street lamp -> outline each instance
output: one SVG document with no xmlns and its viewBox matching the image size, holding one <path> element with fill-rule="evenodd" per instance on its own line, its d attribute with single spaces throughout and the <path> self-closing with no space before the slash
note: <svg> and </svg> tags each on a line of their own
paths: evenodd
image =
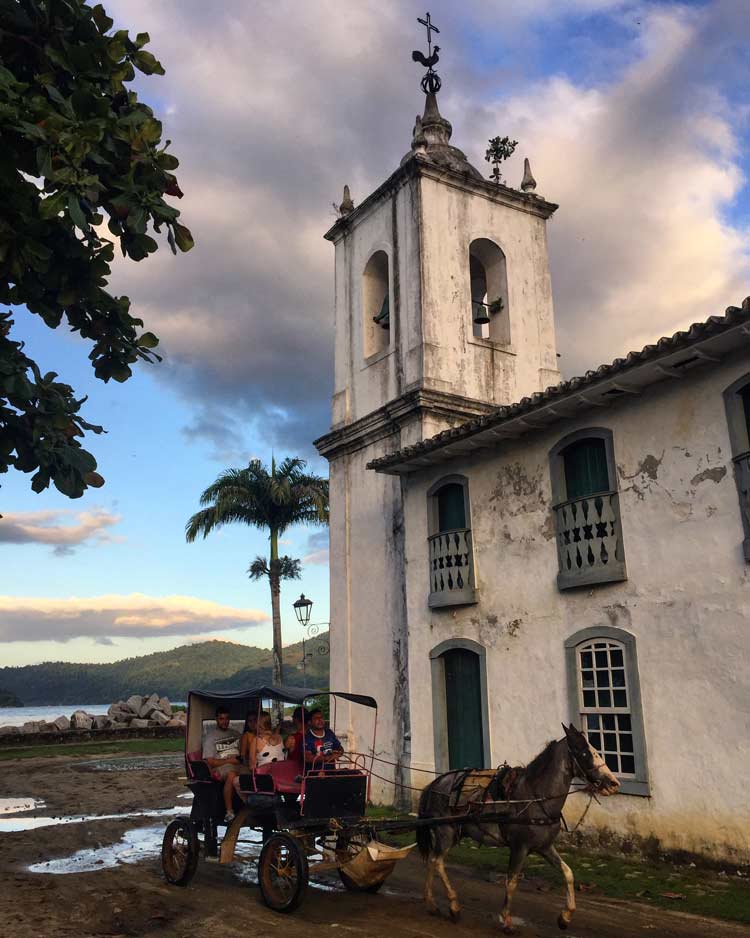
<svg viewBox="0 0 750 938">
<path fill-rule="evenodd" d="M 304 593 L 302 593 L 299 599 L 293 603 L 295 614 L 299 623 L 306 628 L 310 620 L 310 619 L 313 602 L 305 597 Z"/>
<path fill-rule="evenodd" d="M 294 609 L 297 620 L 303 628 L 307 628 L 309 624 L 313 602 L 304 596 L 304 592 L 293 604 Z M 312 658 L 312 654 L 306 651 L 306 641 L 303 634 L 302 643 L 302 660 L 303 680 L 306 680 L 306 664 L 308 657 Z"/>
</svg>

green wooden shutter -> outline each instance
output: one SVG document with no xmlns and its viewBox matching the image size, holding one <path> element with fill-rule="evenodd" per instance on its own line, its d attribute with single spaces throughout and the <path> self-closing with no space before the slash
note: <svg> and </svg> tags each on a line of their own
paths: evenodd
<svg viewBox="0 0 750 938">
<path fill-rule="evenodd" d="M 745 420 L 745 425 L 748 439 L 750 442 L 750 385 L 747 385 L 739 391 L 742 401 Z M 736 456 L 741 454 L 733 454 Z"/>
<path fill-rule="evenodd" d="M 579 498 L 602 492 L 610 491 L 610 483 L 607 462 L 605 440 L 598 438 L 588 438 L 573 443 L 565 448 L 563 455 L 567 500 Z"/>
<path fill-rule="evenodd" d="M 443 653 L 449 760 L 449 768 L 484 767 L 484 747 L 483 742 L 480 667 L 479 656 L 470 650 L 462 649 L 453 649 Z"/>
<path fill-rule="evenodd" d="M 463 486 L 457 483 L 449 483 L 440 488 L 437 494 L 438 510 L 438 527 L 440 532 L 466 528 L 466 518 Z"/>
</svg>

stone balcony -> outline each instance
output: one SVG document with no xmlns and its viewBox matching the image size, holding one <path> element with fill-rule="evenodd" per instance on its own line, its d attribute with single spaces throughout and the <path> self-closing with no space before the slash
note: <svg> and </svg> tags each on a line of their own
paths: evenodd
<svg viewBox="0 0 750 938">
<path fill-rule="evenodd" d="M 429 606 L 433 608 L 476 603 L 477 599 L 475 585 L 473 552 L 471 530 L 467 528 L 434 534 L 428 538 L 429 550 Z"/>
<path fill-rule="evenodd" d="M 559 563 L 558 588 L 562 590 L 580 586 L 609 582 L 615 582 L 627 579 L 620 518 L 619 496 L 617 492 L 605 492 L 566 501 L 554 507 Z"/>
</svg>

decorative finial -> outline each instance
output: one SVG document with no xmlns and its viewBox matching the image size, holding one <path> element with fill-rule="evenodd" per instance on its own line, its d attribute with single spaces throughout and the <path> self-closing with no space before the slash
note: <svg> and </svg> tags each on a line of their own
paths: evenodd
<svg viewBox="0 0 750 938">
<path fill-rule="evenodd" d="M 485 155 L 485 161 L 493 163 L 493 170 L 489 177 L 498 185 L 501 183 L 501 175 L 499 167 L 501 162 L 508 159 L 513 153 L 519 141 L 511 141 L 508 136 L 502 137 L 497 136 L 488 140 L 488 148 Z"/>
<path fill-rule="evenodd" d="M 347 215 L 353 211 L 355 206 L 351 198 L 349 187 L 348 185 L 344 185 L 343 196 L 343 200 L 337 210 L 342 217 Z"/>
<path fill-rule="evenodd" d="M 412 60 L 421 64 L 427 68 L 427 72 L 422 79 L 421 84 L 422 89 L 425 94 L 435 94 L 441 89 L 441 80 L 432 67 L 439 61 L 440 47 L 436 45 L 433 50 L 431 39 L 432 32 L 439 34 L 440 30 L 432 24 L 429 11 L 424 19 L 417 17 L 417 22 L 425 27 L 427 32 L 428 50 L 427 56 L 418 50 L 412 51 Z"/>
<path fill-rule="evenodd" d="M 524 172 L 521 184 L 521 191 L 533 193 L 537 185 L 536 181 L 531 171 L 529 159 L 525 157 L 524 162 Z"/>
</svg>

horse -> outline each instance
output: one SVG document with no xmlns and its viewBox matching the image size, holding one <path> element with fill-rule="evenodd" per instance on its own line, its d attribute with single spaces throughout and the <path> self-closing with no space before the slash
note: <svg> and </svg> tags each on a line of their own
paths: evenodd
<svg viewBox="0 0 750 938">
<path fill-rule="evenodd" d="M 434 825 L 426 824 L 417 826 L 417 846 L 427 865 L 424 898 L 430 912 L 438 912 L 432 888 L 435 871 L 440 876 L 449 900 L 451 917 L 455 922 L 461 913 L 458 898 L 447 876 L 444 861 L 446 853 L 464 837 L 469 837 L 481 844 L 489 841 L 494 846 L 507 845 L 510 850 L 501 923 L 506 934 L 513 934 L 511 902 L 529 852 L 539 854 L 553 867 L 560 870 L 566 883 L 566 904 L 558 919 L 559 929 L 566 930 L 576 909 L 573 873 L 554 848 L 554 843 L 561 829 L 561 816 L 572 779 L 576 777 L 588 783 L 591 790 L 603 795 L 615 794 L 620 785 L 602 757 L 577 728 L 563 725 L 564 738 L 552 741 L 525 767 L 510 769 L 507 765 L 496 771 L 453 770 L 438 776 L 420 793 L 419 819 L 445 818 L 453 814 L 460 815 L 455 822 L 442 820 Z M 468 785 L 474 795 L 461 799 L 462 790 Z M 489 818 L 482 822 L 483 813 Z"/>
</svg>

